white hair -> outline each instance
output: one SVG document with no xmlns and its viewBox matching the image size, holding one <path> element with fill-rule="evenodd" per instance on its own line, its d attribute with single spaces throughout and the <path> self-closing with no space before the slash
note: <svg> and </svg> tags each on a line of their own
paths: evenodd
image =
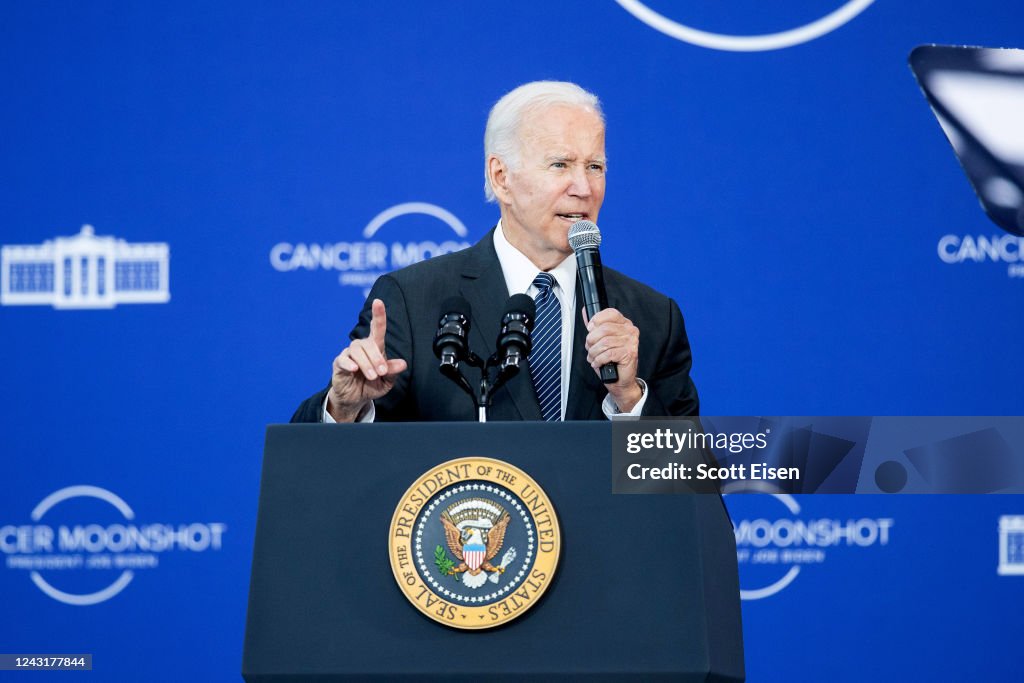
<svg viewBox="0 0 1024 683">
<path fill-rule="evenodd" d="M 536 81 L 522 85 L 507 93 L 492 107 L 486 125 L 484 137 L 485 171 L 485 194 L 488 202 L 496 202 L 487 167 L 487 161 L 493 154 L 511 168 L 518 168 L 520 164 L 521 141 L 519 135 L 520 126 L 527 113 L 556 106 L 569 106 L 592 110 L 604 121 L 604 117 L 598 97 L 571 82 L 553 81 Z"/>
</svg>

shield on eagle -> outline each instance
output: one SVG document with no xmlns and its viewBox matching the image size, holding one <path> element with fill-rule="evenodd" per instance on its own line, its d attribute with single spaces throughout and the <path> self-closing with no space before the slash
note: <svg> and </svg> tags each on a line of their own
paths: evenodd
<svg viewBox="0 0 1024 683">
<path fill-rule="evenodd" d="M 486 552 L 486 546 L 481 543 L 474 542 L 463 546 L 463 552 L 464 560 L 469 567 L 471 571 L 477 571 L 483 562 Z"/>
</svg>

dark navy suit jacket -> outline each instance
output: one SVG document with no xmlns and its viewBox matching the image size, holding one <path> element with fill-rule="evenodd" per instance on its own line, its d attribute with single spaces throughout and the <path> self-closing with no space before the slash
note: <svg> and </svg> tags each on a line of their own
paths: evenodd
<svg viewBox="0 0 1024 683">
<path fill-rule="evenodd" d="M 493 231 L 474 246 L 458 252 L 435 257 L 380 277 L 372 288 L 351 339 L 368 337 L 372 299 L 381 298 L 387 307 L 386 357 L 406 359 L 410 367 L 398 377 L 393 390 L 375 402 L 376 421 L 453 421 L 478 419 L 472 400 L 451 381 L 440 374 L 433 346 L 442 301 L 459 293 L 472 305 L 470 348 L 485 359 L 494 352 L 503 309 L 509 294 L 493 243 Z M 609 306 L 619 310 L 640 329 L 638 376 L 647 383 L 649 393 L 642 412 L 646 416 L 698 415 L 699 407 L 697 391 L 689 375 L 692 359 L 681 313 L 675 301 L 612 269 L 603 268 Z M 586 360 L 585 335 L 580 303 L 577 307 L 566 420 L 604 419 L 601 404 L 608 392 Z M 495 393 L 487 419 L 497 421 L 542 419 L 529 373 L 525 369 Z M 320 422 L 327 388 L 301 403 L 291 422 Z M 465 368 L 474 387 L 479 378 L 475 368 Z M 577 283 L 576 302 L 584 301 Z"/>
</svg>

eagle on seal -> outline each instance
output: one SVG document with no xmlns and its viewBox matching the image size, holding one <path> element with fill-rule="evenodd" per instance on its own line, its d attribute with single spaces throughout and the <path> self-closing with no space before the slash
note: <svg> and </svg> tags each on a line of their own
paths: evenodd
<svg viewBox="0 0 1024 683">
<path fill-rule="evenodd" d="M 482 571 L 503 573 L 506 568 L 493 566 L 490 562 L 498 553 L 502 547 L 505 534 L 510 518 L 507 512 L 503 511 L 501 515 L 487 531 L 468 525 L 464 531 L 460 531 L 447 513 L 441 515 L 448 547 L 460 564 L 449 570 L 447 574 L 452 575 L 467 572 L 471 576 L 478 576 Z"/>
</svg>

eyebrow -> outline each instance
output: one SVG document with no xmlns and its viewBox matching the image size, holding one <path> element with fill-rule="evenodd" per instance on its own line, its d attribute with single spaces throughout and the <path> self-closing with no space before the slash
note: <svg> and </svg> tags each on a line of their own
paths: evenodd
<svg viewBox="0 0 1024 683">
<path fill-rule="evenodd" d="M 576 157 L 565 155 L 553 155 L 545 157 L 545 161 L 548 162 L 558 161 L 567 162 L 575 161 Z M 586 160 L 589 163 L 598 163 L 607 164 L 607 157 L 597 157 Z"/>
</svg>

